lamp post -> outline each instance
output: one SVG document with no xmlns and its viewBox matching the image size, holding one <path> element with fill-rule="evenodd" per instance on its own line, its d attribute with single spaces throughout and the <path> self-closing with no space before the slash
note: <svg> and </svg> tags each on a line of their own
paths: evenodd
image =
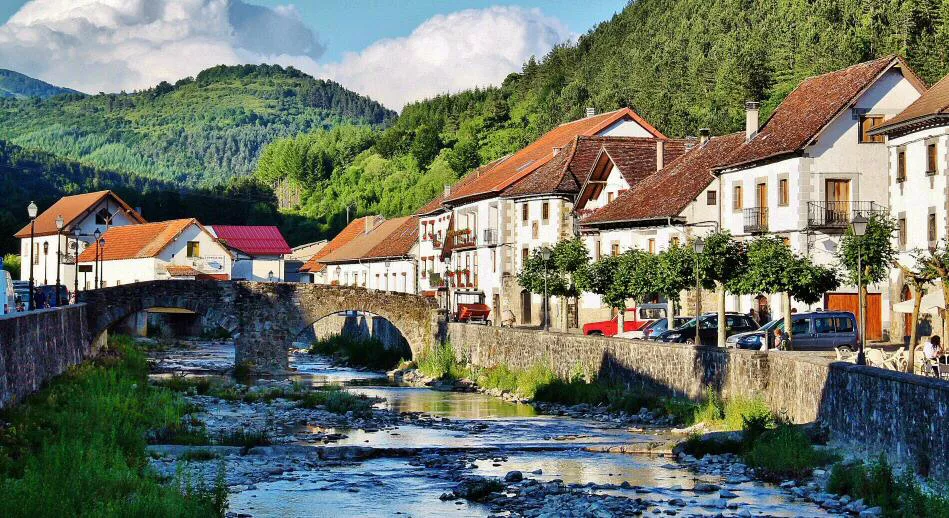
<svg viewBox="0 0 949 518">
<path fill-rule="evenodd" d="M 391 264 L 389 260 L 385 260 L 384 263 L 384 267 L 386 272 L 385 275 L 385 285 L 386 291 L 390 291 L 389 281 L 389 277 L 390 269 Z"/>
<path fill-rule="evenodd" d="M 701 284 L 699 262 L 699 256 L 704 252 L 705 242 L 701 237 L 697 237 L 693 243 L 695 255 L 695 272 L 694 272 L 696 284 L 695 313 L 695 337 L 694 341 L 696 346 L 701 345 L 700 328 L 701 304 Z"/>
<path fill-rule="evenodd" d="M 61 303 L 61 291 L 60 287 L 61 283 L 61 279 L 60 274 L 62 258 L 62 230 L 64 226 L 64 220 L 62 215 L 58 215 L 55 221 L 57 229 L 57 254 L 56 285 L 56 301 L 55 306 L 59 307 Z"/>
<path fill-rule="evenodd" d="M 337 281 L 337 285 L 341 286 L 342 284 L 342 280 L 341 273 L 342 271 L 341 266 L 337 266 L 335 270 Z"/>
<path fill-rule="evenodd" d="M 270 282 L 274 282 L 274 275 L 273 271 L 269 271 L 268 276 L 268 281 Z"/>
<path fill-rule="evenodd" d="M 99 249 L 100 253 L 100 258 L 99 262 L 100 268 L 100 280 L 99 278 L 100 283 L 99 288 L 103 287 L 105 283 L 104 280 L 104 255 L 106 243 L 106 239 L 104 237 L 99 241 L 101 241 Z"/>
<path fill-rule="evenodd" d="M 79 244 L 80 230 L 77 226 L 73 231 L 74 236 L 75 240 L 73 244 L 74 246 L 74 253 L 73 257 L 74 263 L 74 303 L 78 303 L 78 294 L 79 290 L 78 275 L 78 268 Z"/>
<path fill-rule="evenodd" d="M 48 241 L 44 241 L 43 246 L 44 280 L 44 286 L 48 285 L 48 263 L 49 245 Z"/>
<path fill-rule="evenodd" d="M 446 324 L 449 320 L 450 310 L 450 281 L 449 277 L 450 269 L 448 264 L 446 261 L 443 277 L 443 283 L 445 290 L 445 309 L 446 311 L 445 316 Z"/>
<path fill-rule="evenodd" d="M 862 240 L 866 233 L 868 224 L 868 219 L 861 214 L 857 214 L 851 222 L 851 228 L 855 237 L 858 238 L 857 249 L 857 277 L 858 299 L 859 324 L 860 328 L 859 335 L 860 339 L 859 344 L 859 350 L 857 358 L 857 364 L 862 365 L 866 365 L 865 349 L 865 305 L 862 275 Z"/>
<path fill-rule="evenodd" d="M 99 229 L 96 229 L 93 234 L 94 239 L 96 248 L 95 247 L 94 266 L 94 276 L 93 289 L 97 289 L 99 285 L 99 248 L 101 233 Z"/>
<path fill-rule="evenodd" d="M 544 314 L 544 330 L 549 332 L 549 305 L 547 281 L 548 267 L 547 263 L 551 256 L 551 250 L 547 246 L 540 249 L 540 256 L 543 262 L 544 268 L 544 298 L 543 302 Z"/>
<path fill-rule="evenodd" d="M 28 206 L 28 215 L 31 219 L 30 230 L 30 252 L 29 259 L 30 263 L 29 276 L 29 309 L 32 310 L 36 309 L 34 291 L 35 286 L 34 271 L 34 245 L 35 221 L 38 211 L 38 207 L 32 200 Z"/>
</svg>

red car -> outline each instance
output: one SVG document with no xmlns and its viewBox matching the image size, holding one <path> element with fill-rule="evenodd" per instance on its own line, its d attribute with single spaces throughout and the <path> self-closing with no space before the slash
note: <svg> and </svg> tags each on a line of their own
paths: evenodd
<svg viewBox="0 0 949 518">
<path fill-rule="evenodd" d="M 624 331 L 626 332 L 638 330 L 655 320 L 666 317 L 667 309 L 667 304 L 643 304 L 636 307 L 628 308 L 626 311 L 624 323 Z M 618 316 L 606 321 L 593 322 L 583 325 L 583 335 L 612 336 L 618 334 Z"/>
</svg>

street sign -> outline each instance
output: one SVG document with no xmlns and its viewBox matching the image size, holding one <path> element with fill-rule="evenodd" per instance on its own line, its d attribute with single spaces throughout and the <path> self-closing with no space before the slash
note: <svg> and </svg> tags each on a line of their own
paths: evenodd
<svg viewBox="0 0 949 518">
<path fill-rule="evenodd" d="M 78 267 L 78 271 L 84 273 L 91 273 L 93 270 L 93 265 L 79 265 Z"/>
</svg>

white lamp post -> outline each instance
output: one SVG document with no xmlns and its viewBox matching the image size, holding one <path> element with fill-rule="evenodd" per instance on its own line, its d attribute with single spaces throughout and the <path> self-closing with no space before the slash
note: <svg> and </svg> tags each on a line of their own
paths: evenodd
<svg viewBox="0 0 949 518">
<path fill-rule="evenodd" d="M 865 349 L 865 319 L 864 296 L 862 277 L 862 240 L 866 233 L 868 224 L 868 219 L 861 214 L 857 214 L 851 222 L 851 226 L 854 236 L 858 238 L 857 247 L 857 277 L 858 299 L 859 324 L 860 330 L 859 352 L 857 358 L 857 364 L 862 365 L 866 365 Z"/>
<path fill-rule="evenodd" d="M 28 206 L 28 215 L 31 221 L 30 234 L 30 254 L 29 258 L 30 262 L 29 289 L 29 309 L 31 310 L 36 309 L 35 302 L 35 295 L 34 290 L 35 286 L 34 271 L 34 244 L 35 222 L 38 212 L 38 207 L 32 200 Z"/>
</svg>

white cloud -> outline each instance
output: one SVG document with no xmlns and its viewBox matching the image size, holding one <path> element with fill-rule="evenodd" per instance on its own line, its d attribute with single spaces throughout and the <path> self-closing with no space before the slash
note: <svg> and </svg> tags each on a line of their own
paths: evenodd
<svg viewBox="0 0 949 518">
<path fill-rule="evenodd" d="M 339 63 L 322 65 L 316 72 L 320 75 L 336 80 L 348 88 L 370 96 L 390 107 L 399 109 L 408 102 L 435 95 L 479 86 L 498 85 L 510 72 L 519 71 L 523 63 L 532 55 L 543 56 L 554 46 L 573 37 L 566 27 L 555 18 L 546 16 L 539 10 L 514 7 L 492 7 L 478 10 L 473 9 L 433 17 L 421 24 L 407 37 L 380 40 L 362 51 L 345 55 Z"/>
<path fill-rule="evenodd" d="M 408 36 L 377 41 L 362 51 L 347 54 L 337 63 L 319 63 L 324 47 L 293 6 L 262 7 L 239 0 L 31 0 L 0 28 L 0 65 L 57 84 L 90 93 L 148 88 L 163 80 L 174 81 L 214 65 L 264 62 L 291 65 L 317 76 L 329 78 L 398 110 L 409 101 L 478 86 L 497 85 L 532 55 L 542 56 L 555 45 L 573 37 L 562 23 L 536 9 L 505 7 L 466 10 L 427 19 Z"/>
<path fill-rule="evenodd" d="M 20 9 L 0 30 L 0 66 L 13 69 L 56 84 L 88 92 L 128 90 L 151 87 L 162 80 L 174 81 L 214 65 L 269 61 L 268 56 L 290 54 L 312 66 L 325 50 L 291 5 L 272 8 L 250 5 L 239 0 L 33 0 Z"/>
</svg>

